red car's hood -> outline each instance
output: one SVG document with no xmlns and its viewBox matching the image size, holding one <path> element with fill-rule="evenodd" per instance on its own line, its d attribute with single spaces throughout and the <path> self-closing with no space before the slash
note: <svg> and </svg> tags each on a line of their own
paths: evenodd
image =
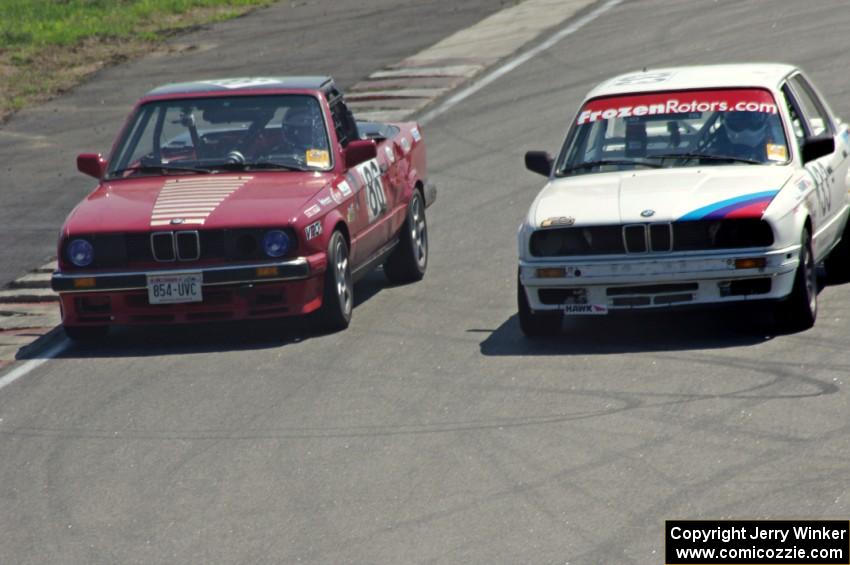
<svg viewBox="0 0 850 565">
<path fill-rule="evenodd" d="M 65 224 L 66 233 L 93 233 L 145 231 L 195 227 L 201 229 L 280 226 L 289 223 L 301 212 L 308 201 L 331 181 L 330 173 L 296 172 L 252 172 L 245 174 L 227 174 L 160 177 L 145 177 L 105 182 L 74 209 Z"/>
</svg>

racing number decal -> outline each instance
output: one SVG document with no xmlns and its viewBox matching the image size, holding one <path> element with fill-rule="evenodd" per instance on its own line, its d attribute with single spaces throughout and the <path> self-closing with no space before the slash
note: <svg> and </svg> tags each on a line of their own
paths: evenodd
<svg viewBox="0 0 850 565">
<path fill-rule="evenodd" d="M 366 194 L 366 199 L 369 223 L 373 222 L 386 211 L 387 207 L 385 194 L 379 166 L 376 159 L 372 159 L 356 167 L 362 178 L 365 186 Z"/>
<path fill-rule="evenodd" d="M 831 209 L 831 193 L 828 179 L 829 173 L 826 167 L 822 163 L 814 162 L 808 169 L 815 183 L 815 194 L 818 202 L 820 214 L 825 217 Z"/>
</svg>

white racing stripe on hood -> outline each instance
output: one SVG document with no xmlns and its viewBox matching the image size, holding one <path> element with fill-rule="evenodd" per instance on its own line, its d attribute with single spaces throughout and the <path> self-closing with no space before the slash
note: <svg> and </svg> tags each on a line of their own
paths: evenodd
<svg viewBox="0 0 850 565">
<path fill-rule="evenodd" d="M 183 219 L 183 224 L 203 225 L 207 217 L 229 196 L 253 178 L 248 176 L 229 177 L 174 179 L 166 181 L 159 194 L 152 210 L 150 226 L 154 227 L 170 225 L 173 219 Z"/>
</svg>

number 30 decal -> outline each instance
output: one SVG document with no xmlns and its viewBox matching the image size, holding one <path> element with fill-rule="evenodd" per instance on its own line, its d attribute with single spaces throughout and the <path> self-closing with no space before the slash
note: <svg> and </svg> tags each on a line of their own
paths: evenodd
<svg viewBox="0 0 850 565">
<path fill-rule="evenodd" d="M 368 215 L 368 221 L 371 223 L 386 211 L 386 199 L 379 166 L 376 159 L 372 159 L 356 167 L 362 178 L 365 186 Z"/>
</svg>

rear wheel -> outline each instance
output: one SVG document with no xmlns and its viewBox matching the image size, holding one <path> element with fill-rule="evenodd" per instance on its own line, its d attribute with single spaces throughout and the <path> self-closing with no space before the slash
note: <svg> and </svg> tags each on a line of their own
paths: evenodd
<svg viewBox="0 0 850 565">
<path fill-rule="evenodd" d="M 351 274 L 348 245 L 342 234 L 338 231 L 334 231 L 328 245 L 328 263 L 325 275 L 322 306 L 313 316 L 313 321 L 319 329 L 330 332 L 342 330 L 348 327 L 351 319 L 353 307 L 353 286 Z"/>
<path fill-rule="evenodd" d="M 786 300 L 780 303 L 778 314 L 779 321 L 783 329 L 790 331 L 800 331 L 811 328 L 814 324 L 817 316 L 817 272 L 812 249 L 811 233 L 806 228 L 803 232 L 801 239 L 801 247 L 798 267 L 795 276 L 792 292 Z"/>
<path fill-rule="evenodd" d="M 68 338 L 74 341 L 92 341 L 106 336 L 109 331 L 109 326 L 63 326 L 63 330 Z"/>
<path fill-rule="evenodd" d="M 398 244 L 384 265 L 384 272 L 389 281 L 396 283 L 416 282 L 423 278 L 427 267 L 428 257 L 428 236 L 424 202 L 419 191 L 415 190 L 409 205 L 407 217 L 401 229 Z"/>
<path fill-rule="evenodd" d="M 521 330 L 526 337 L 535 337 L 550 336 L 559 334 L 562 326 L 562 313 L 557 310 L 553 311 L 535 312 L 530 308 L 525 290 L 518 277 L 517 284 L 517 291 L 518 313 Z"/>
</svg>

